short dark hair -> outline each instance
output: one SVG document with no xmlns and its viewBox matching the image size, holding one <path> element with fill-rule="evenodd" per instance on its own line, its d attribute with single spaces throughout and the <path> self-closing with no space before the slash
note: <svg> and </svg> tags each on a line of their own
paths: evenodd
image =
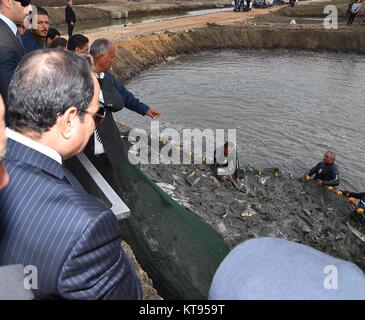
<svg viewBox="0 0 365 320">
<path fill-rule="evenodd" d="M 44 8 L 39 6 L 35 6 L 37 11 L 37 15 L 44 15 L 49 16 L 48 11 Z"/>
<path fill-rule="evenodd" d="M 51 44 L 50 47 L 51 48 L 67 48 L 67 43 L 68 43 L 66 39 L 61 37 L 57 37 L 59 38 L 54 39 Z"/>
<path fill-rule="evenodd" d="M 85 45 L 89 43 L 89 39 L 81 34 L 75 34 L 71 36 L 68 42 L 68 50 L 75 51 L 76 49 L 77 48 L 81 48 L 85 46 Z"/>
<path fill-rule="evenodd" d="M 61 36 L 60 32 L 56 29 L 52 27 L 50 27 L 48 31 L 47 38 L 51 38 L 49 39 L 54 40 L 57 36 L 59 37 Z"/>
<path fill-rule="evenodd" d="M 39 133 L 45 132 L 55 125 L 58 115 L 63 113 L 69 108 L 73 106 L 81 111 L 85 111 L 88 107 L 94 95 L 94 87 L 91 69 L 86 59 L 69 51 L 53 49 L 46 50 L 37 50 L 32 52 L 25 56 L 16 69 L 9 86 L 7 106 L 7 123 L 10 128 L 16 131 L 21 132 L 29 131 Z M 84 114 L 80 113 L 81 121 Z"/>
</svg>

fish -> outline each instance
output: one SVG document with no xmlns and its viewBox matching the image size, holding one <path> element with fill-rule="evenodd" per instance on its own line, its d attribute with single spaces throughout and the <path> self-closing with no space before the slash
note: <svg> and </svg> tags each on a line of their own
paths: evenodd
<svg viewBox="0 0 365 320">
<path fill-rule="evenodd" d="M 348 223 L 346 223 L 351 232 L 359 239 L 364 242 L 365 242 L 365 234 L 364 234 L 355 228 L 353 227 L 347 222 Z"/>
<path fill-rule="evenodd" d="M 272 176 L 268 176 L 262 177 L 258 176 L 259 180 L 259 181 L 261 184 L 265 184 L 271 177 Z"/>
<path fill-rule="evenodd" d="M 159 182 L 155 184 L 160 187 L 161 189 L 174 190 L 172 191 L 176 190 L 175 186 L 172 185 L 167 183 Z"/>
</svg>

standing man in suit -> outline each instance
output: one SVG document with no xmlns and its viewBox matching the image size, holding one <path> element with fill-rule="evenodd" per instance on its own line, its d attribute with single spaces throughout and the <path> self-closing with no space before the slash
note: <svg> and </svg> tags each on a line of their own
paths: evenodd
<svg viewBox="0 0 365 320">
<path fill-rule="evenodd" d="M 99 104 L 99 85 L 86 59 L 68 51 L 49 50 L 31 52 L 20 63 L 9 86 L 7 139 L 8 137 L 8 152 L 5 163 L 10 175 L 10 184 L 0 192 L 0 228 L 1 232 L 0 253 L 0 264 L 19 264 L 35 266 L 38 278 L 34 291 L 36 298 L 93 299 L 137 299 L 141 297 L 140 285 L 129 259 L 121 247 L 121 236 L 117 220 L 112 211 L 86 193 L 74 177 L 62 164 L 63 159 L 67 159 L 82 151 L 96 126 L 104 117 L 105 111 Z"/>
<path fill-rule="evenodd" d="M 145 116 L 153 118 L 160 116 L 159 112 L 153 108 L 145 104 L 138 99 L 129 91 L 125 88 L 121 81 L 117 80 L 109 71 L 114 60 L 115 56 L 115 47 L 108 39 L 96 39 L 90 48 L 90 53 L 94 59 L 95 68 L 94 70 L 101 86 L 101 94 L 100 99 L 106 109 L 106 116 L 105 120 L 97 129 L 94 135 L 90 140 L 86 148 L 85 153 L 99 170 L 100 170 L 109 182 L 112 174 L 109 165 L 116 167 L 122 161 L 129 161 L 121 153 L 121 148 L 117 146 L 121 142 L 119 129 L 115 123 L 112 113 L 120 111 L 125 107 L 130 110 Z"/>
<path fill-rule="evenodd" d="M 73 4 L 73 0 L 69 0 L 67 5 L 65 8 L 65 22 L 67 23 L 68 27 L 68 35 L 70 39 L 73 33 L 74 25 L 76 22 L 76 15 L 74 10 L 72 6 Z"/>
<path fill-rule="evenodd" d="M 20 35 L 18 32 L 16 24 L 23 24 L 24 20 L 29 14 L 31 10 L 30 0 L 23 0 L 19 1 L 11 0 L 0 0 L 0 93 L 5 101 L 7 100 L 7 94 L 8 86 L 16 67 L 26 52 L 22 43 Z"/>
</svg>

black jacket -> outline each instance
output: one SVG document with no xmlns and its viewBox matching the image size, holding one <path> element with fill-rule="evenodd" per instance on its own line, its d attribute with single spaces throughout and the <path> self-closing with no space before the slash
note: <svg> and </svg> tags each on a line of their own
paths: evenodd
<svg viewBox="0 0 365 320">
<path fill-rule="evenodd" d="M 315 181 L 320 180 L 322 180 L 324 186 L 338 186 L 339 184 L 339 174 L 338 169 L 336 164 L 333 164 L 327 165 L 323 162 L 319 162 L 315 167 L 311 169 L 308 175 L 311 176 L 315 175 L 314 179 Z"/>
<path fill-rule="evenodd" d="M 122 110 L 125 105 L 124 100 L 110 79 L 106 77 L 103 79 L 99 79 L 100 87 L 103 94 L 104 104 L 106 111 L 106 115 L 104 120 L 97 128 L 100 139 L 103 144 L 105 152 L 111 164 L 117 165 L 116 164 L 125 159 L 123 155 L 119 150 L 122 150 L 117 147 L 121 139 L 120 136 L 120 132 L 114 120 L 112 113 Z M 89 140 L 84 152 L 91 160 L 94 156 L 94 150 L 95 138 L 93 134 Z"/>
<path fill-rule="evenodd" d="M 7 97 L 8 87 L 11 79 L 18 64 L 22 58 L 26 53 L 24 48 L 18 39 L 9 27 L 4 21 L 0 19 L 0 93 L 6 102 Z"/>
<path fill-rule="evenodd" d="M 69 5 L 68 4 L 65 8 L 65 22 L 68 24 L 72 23 L 71 22 L 75 23 L 76 21 L 76 17 L 75 12 L 71 6 Z"/>
</svg>

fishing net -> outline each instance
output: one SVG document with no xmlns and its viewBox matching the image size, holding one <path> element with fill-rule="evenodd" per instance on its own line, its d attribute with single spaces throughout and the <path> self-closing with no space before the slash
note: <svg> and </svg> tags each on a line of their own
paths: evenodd
<svg viewBox="0 0 365 320">
<path fill-rule="evenodd" d="M 122 152 L 125 160 L 112 167 L 105 157 L 93 159 L 93 163 L 131 210 L 131 216 L 127 219 L 120 222 L 123 237 L 131 246 L 139 262 L 152 279 L 155 287 L 164 299 L 207 299 L 213 276 L 220 263 L 229 251 L 221 236 L 211 227 L 200 218 L 174 201 L 137 167 L 128 161 L 127 154 L 130 146 L 126 141 L 120 140 L 116 148 Z M 84 173 L 82 168 L 74 160 L 67 164 L 69 168 L 77 177 L 87 192 L 103 200 L 101 193 Z"/>
</svg>

